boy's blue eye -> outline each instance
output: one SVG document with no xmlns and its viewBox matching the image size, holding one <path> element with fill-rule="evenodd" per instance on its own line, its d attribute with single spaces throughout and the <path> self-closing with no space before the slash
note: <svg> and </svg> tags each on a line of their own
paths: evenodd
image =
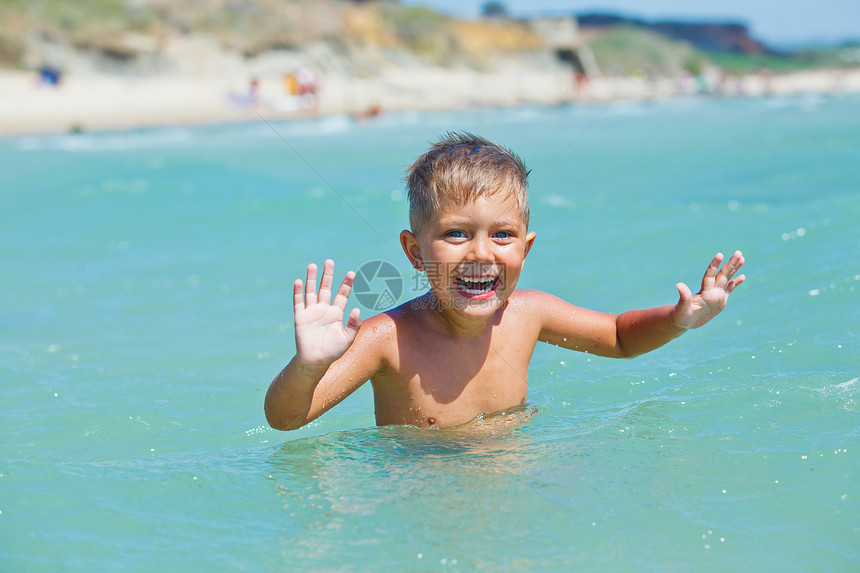
<svg viewBox="0 0 860 573">
<path fill-rule="evenodd" d="M 454 238 L 465 238 L 466 234 L 462 231 L 458 230 L 447 231 L 446 236 Z"/>
<path fill-rule="evenodd" d="M 505 231 L 500 231 L 496 233 L 495 233 L 494 237 L 499 238 L 509 238 L 513 236 L 511 232 Z"/>
</svg>

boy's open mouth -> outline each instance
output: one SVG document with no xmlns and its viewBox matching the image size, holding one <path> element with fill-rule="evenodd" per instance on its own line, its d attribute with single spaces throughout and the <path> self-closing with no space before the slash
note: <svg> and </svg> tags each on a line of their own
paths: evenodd
<svg viewBox="0 0 860 573">
<path fill-rule="evenodd" d="M 499 282 L 499 277 L 480 277 L 476 278 L 464 277 L 457 277 L 455 280 L 455 285 L 460 292 L 468 296 L 473 296 L 487 295 L 495 291 Z"/>
</svg>

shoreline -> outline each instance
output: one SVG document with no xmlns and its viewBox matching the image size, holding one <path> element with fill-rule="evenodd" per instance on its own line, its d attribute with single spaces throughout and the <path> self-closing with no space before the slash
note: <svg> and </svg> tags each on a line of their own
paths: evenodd
<svg viewBox="0 0 860 573">
<path fill-rule="evenodd" d="M 247 77 L 168 75 L 125 77 L 98 74 L 66 77 L 56 86 L 39 84 L 35 72 L 0 71 L 0 137 L 123 130 L 158 127 L 206 125 L 266 120 L 279 121 L 347 114 L 361 121 L 387 112 L 456 110 L 533 104 L 537 105 L 664 100 L 701 94 L 723 97 L 752 97 L 770 95 L 860 93 L 860 70 L 813 70 L 783 75 L 757 75 L 738 77 L 706 78 L 706 90 L 702 89 L 703 80 L 690 77 L 650 79 L 632 77 L 592 79 L 577 85 L 568 67 L 543 65 L 540 69 L 519 66 L 488 72 L 425 67 L 387 69 L 372 77 L 363 78 L 342 74 L 328 74 L 320 78 L 316 97 L 288 95 L 284 75 L 259 75 L 253 92 Z"/>
</svg>

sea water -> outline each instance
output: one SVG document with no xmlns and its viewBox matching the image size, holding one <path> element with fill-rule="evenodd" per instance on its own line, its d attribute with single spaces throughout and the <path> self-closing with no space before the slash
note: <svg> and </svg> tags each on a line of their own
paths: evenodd
<svg viewBox="0 0 860 573">
<path fill-rule="evenodd" d="M 860 571 L 860 305 L 860 98 L 841 95 L 601 104 L 385 116 L 367 124 L 340 117 L 237 125 L 10 138 L 0 144 L 0 571 L 378 571 L 494 570 L 689 571 Z M 635 361 L 610 360 L 539 344 L 529 370 L 529 401 L 525 409 L 452 430 L 376 427 L 369 384 L 308 427 L 287 434 L 268 428 L 261 408 L 268 383 L 293 355 L 291 288 L 308 263 L 334 258 L 337 275 L 364 268 L 366 280 L 363 315 L 418 294 L 425 285 L 400 252 L 397 233 L 408 224 L 402 169 L 446 130 L 470 130 L 515 149 L 531 170 L 532 229 L 538 233 L 519 286 L 547 290 L 577 305 L 609 312 L 672 303 L 680 280 L 696 288 L 713 253 L 744 249 L 748 280 L 733 293 L 727 310 L 705 327 Z M 377 276 L 383 262 L 400 276 Z"/>
</svg>

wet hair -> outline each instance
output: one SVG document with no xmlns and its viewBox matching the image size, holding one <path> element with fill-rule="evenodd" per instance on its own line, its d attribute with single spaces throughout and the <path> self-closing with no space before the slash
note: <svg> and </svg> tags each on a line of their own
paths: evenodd
<svg viewBox="0 0 860 573">
<path fill-rule="evenodd" d="M 448 205 L 462 206 L 482 196 L 488 196 L 498 192 L 509 194 L 516 200 L 524 223 L 528 226 L 529 218 L 529 208 L 527 190 L 527 179 L 529 172 L 520 158 L 511 151 L 484 138 L 465 132 L 449 132 L 406 169 L 406 184 L 408 193 L 410 226 L 413 233 L 418 233 L 422 225 Z"/>
</svg>

